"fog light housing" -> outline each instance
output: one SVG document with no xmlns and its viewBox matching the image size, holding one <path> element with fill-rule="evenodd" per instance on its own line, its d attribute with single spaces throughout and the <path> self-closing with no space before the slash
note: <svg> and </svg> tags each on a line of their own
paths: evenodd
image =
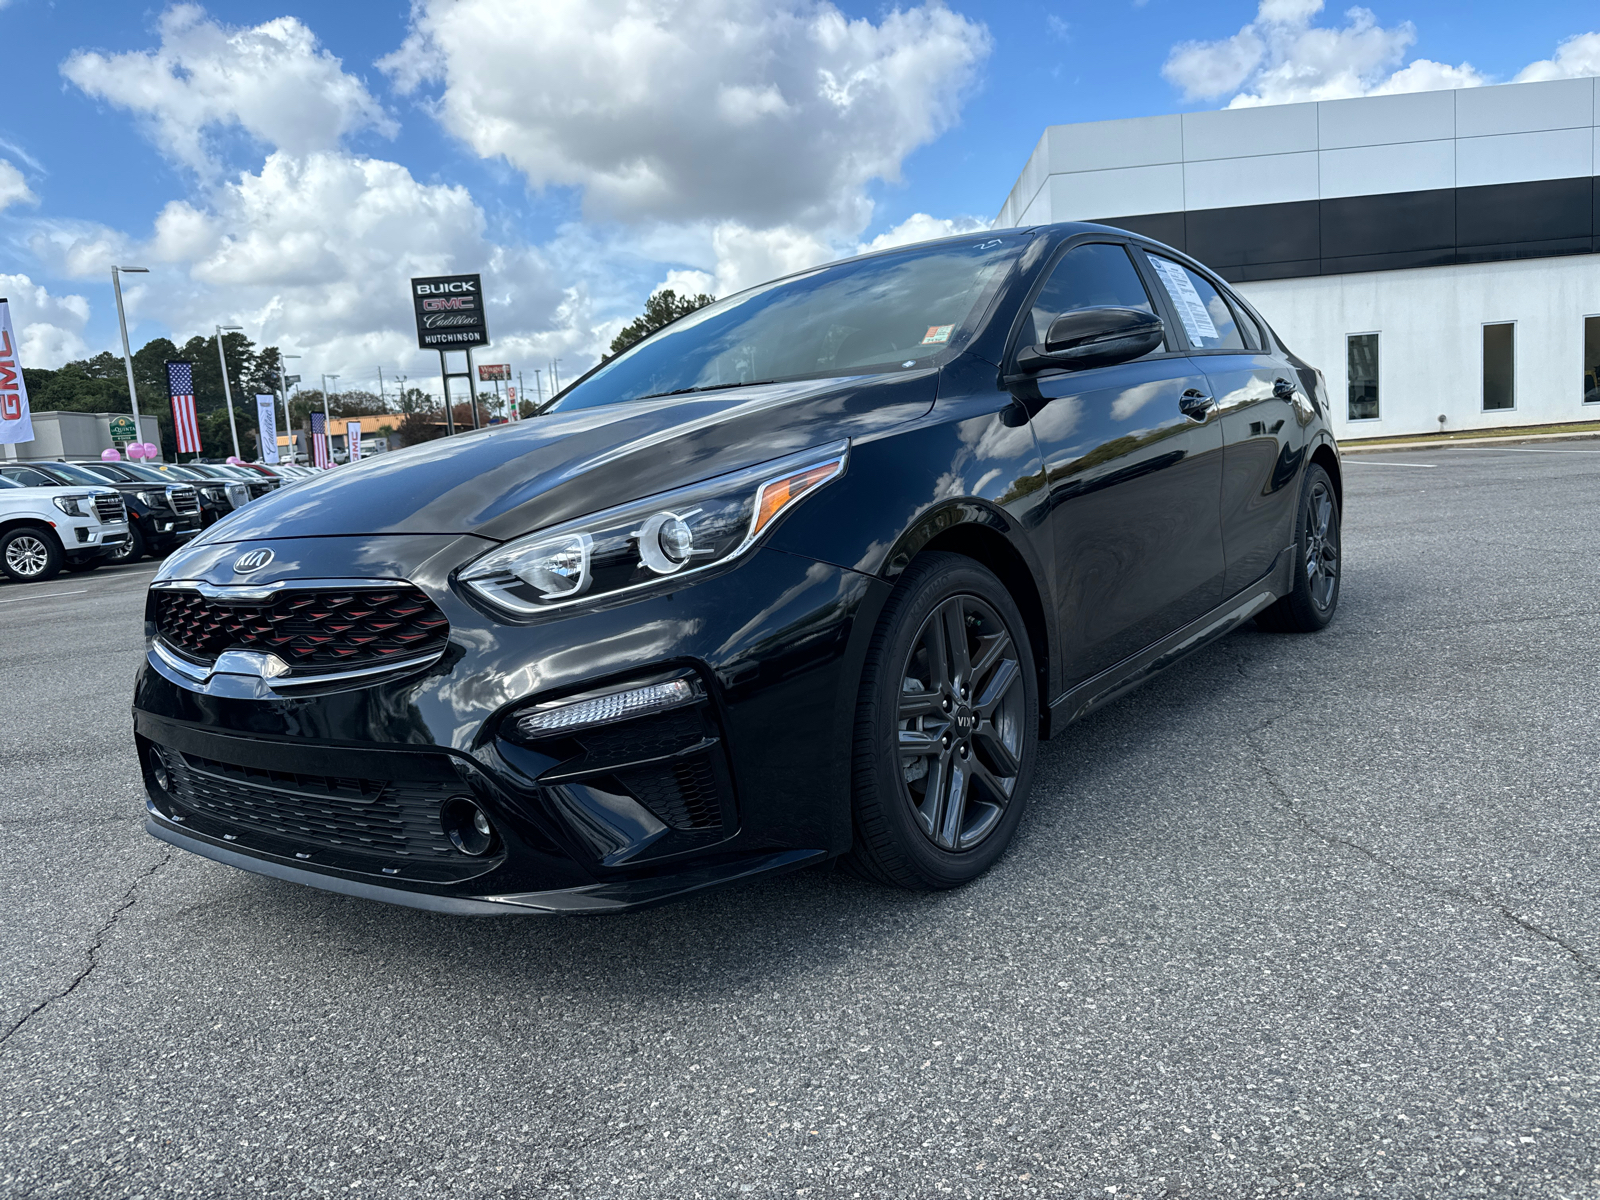
<svg viewBox="0 0 1600 1200">
<path fill-rule="evenodd" d="M 496 841 L 495 830 L 486 813 L 474 800 L 464 796 L 455 796 L 445 801 L 440 810 L 441 825 L 452 843 L 464 854 L 476 857 L 489 853 Z"/>
<path fill-rule="evenodd" d="M 551 703 L 521 712 L 511 719 L 514 733 L 526 738 L 546 736 L 581 727 L 600 725 L 631 719 L 693 702 L 697 697 L 697 690 L 688 679 L 675 679 L 589 697 Z"/>
<path fill-rule="evenodd" d="M 158 788 L 165 793 L 171 794 L 172 790 L 171 776 L 160 750 L 152 749 L 149 756 L 152 776 Z"/>
</svg>

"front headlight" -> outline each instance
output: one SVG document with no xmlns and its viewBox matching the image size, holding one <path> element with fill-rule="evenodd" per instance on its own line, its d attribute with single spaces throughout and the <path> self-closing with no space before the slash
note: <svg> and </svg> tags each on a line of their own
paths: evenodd
<svg viewBox="0 0 1600 1200">
<path fill-rule="evenodd" d="M 165 493 L 142 491 L 135 494 L 145 505 L 153 507 L 163 507 L 165 504 Z"/>
<path fill-rule="evenodd" d="M 80 502 L 89 500 L 89 496 L 85 495 L 54 496 L 51 503 L 65 514 L 74 517 L 82 517 L 87 515 L 81 507 Z"/>
<path fill-rule="evenodd" d="M 785 511 L 846 470 L 848 441 L 779 459 L 571 521 L 509 542 L 464 567 L 457 578 L 471 591 L 497 609 L 515 616 L 534 615 L 580 603 L 611 599 L 725 565 L 749 551 Z"/>
</svg>

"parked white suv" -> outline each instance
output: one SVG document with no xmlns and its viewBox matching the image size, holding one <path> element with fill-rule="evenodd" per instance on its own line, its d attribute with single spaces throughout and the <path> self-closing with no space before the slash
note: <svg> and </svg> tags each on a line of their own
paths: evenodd
<svg viewBox="0 0 1600 1200">
<path fill-rule="evenodd" d="M 70 570 L 88 570 L 101 564 L 103 557 L 129 537 L 127 515 L 120 494 L 113 488 L 73 487 L 27 487 L 0 476 L 0 572 L 14 581 L 29 582 L 51 578 L 64 566 Z"/>
</svg>

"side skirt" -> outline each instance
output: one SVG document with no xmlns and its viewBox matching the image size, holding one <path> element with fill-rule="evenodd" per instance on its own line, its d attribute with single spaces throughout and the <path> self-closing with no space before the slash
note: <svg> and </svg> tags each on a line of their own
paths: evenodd
<svg viewBox="0 0 1600 1200">
<path fill-rule="evenodd" d="M 1184 657 L 1237 628 L 1293 589 L 1294 546 L 1283 549 L 1263 578 L 1188 625 L 1073 688 L 1050 704 L 1050 721 L 1053 729 L 1060 729 L 1135 689 Z"/>
</svg>

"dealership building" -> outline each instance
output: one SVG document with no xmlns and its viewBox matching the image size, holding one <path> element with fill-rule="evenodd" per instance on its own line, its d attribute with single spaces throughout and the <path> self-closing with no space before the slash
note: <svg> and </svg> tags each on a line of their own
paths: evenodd
<svg viewBox="0 0 1600 1200">
<path fill-rule="evenodd" d="M 1202 112 L 1048 127 L 994 223 L 1000 228 L 1085 219 L 1122 227 L 1173 245 L 1212 267 L 1255 304 L 1292 350 L 1323 370 L 1334 402 L 1335 433 L 1344 440 L 1439 431 L 1514 427 L 1600 419 L 1600 89 L 1592 78 Z"/>
</svg>

